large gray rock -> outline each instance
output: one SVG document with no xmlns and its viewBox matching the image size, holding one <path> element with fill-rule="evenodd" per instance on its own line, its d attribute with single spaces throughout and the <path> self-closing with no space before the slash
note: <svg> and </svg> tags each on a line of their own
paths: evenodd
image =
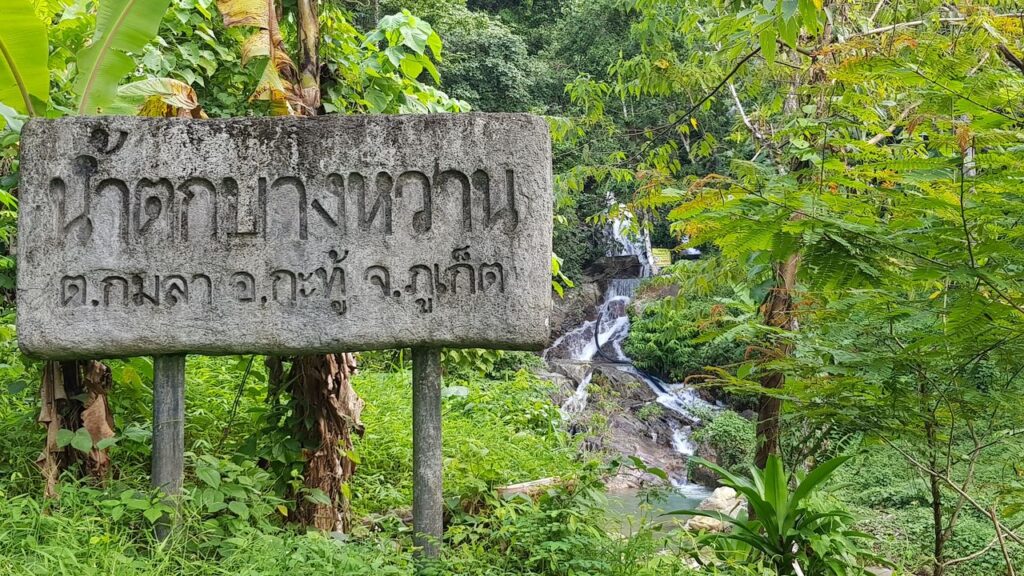
<svg viewBox="0 0 1024 576">
<path fill-rule="evenodd" d="M 734 489 L 724 486 L 718 488 L 698 506 L 697 510 L 715 512 L 737 518 L 746 510 L 746 499 L 738 495 Z M 728 531 L 732 526 L 720 520 L 703 516 L 692 516 L 684 525 L 684 529 L 697 532 L 721 532 Z"/>
<path fill-rule="evenodd" d="M 24 352 L 46 358 L 100 357 L 185 353 L 307 353 L 414 346 L 538 349 L 548 340 L 552 203 L 550 142 L 546 124 L 534 115 L 448 115 L 182 120 L 109 117 L 30 121 L 23 129 L 18 264 L 18 336 Z"/>
</svg>

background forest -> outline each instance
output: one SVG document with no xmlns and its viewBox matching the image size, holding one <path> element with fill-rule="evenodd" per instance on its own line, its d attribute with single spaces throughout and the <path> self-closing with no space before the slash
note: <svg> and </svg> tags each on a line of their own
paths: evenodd
<svg viewBox="0 0 1024 576">
<path fill-rule="evenodd" d="M 177 532 L 161 544 L 152 526 L 173 508 L 149 484 L 152 359 L 46 364 L 21 356 L 16 344 L 15 268 L 19 131 L 29 117 L 108 114 L 178 117 L 407 113 L 532 112 L 548 119 L 554 142 L 553 338 L 588 325 L 602 355 L 596 320 L 617 296 L 630 320 L 621 351 L 645 377 L 626 383 L 597 368 L 582 384 L 545 355 L 471 350 L 444 353 L 445 547 L 439 561 L 418 563 L 420 573 L 502 575 L 832 575 L 881 574 L 979 576 L 1024 574 L 1024 284 L 1024 6 L 1011 0 L 282 0 L 0 0 L 0 318 L 0 574 L 411 574 L 411 394 L 408 350 L 295 358 L 189 357 L 186 390 L 186 479 Z M 605 257 L 629 254 L 646 262 L 653 247 L 673 254 L 626 299 L 613 291 Z M 732 487 L 744 499 L 730 509 L 696 509 L 694 485 Z M 653 436 L 668 452 L 645 451 L 630 437 Z M 712 524 L 682 524 L 703 514 Z"/>
</svg>

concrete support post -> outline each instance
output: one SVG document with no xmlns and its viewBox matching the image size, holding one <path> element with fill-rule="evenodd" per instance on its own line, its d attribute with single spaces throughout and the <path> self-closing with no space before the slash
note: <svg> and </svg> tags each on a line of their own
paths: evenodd
<svg viewBox="0 0 1024 576">
<path fill-rule="evenodd" d="M 439 554 L 443 531 L 442 452 L 441 407 L 441 350 L 434 348 L 414 348 L 412 352 L 413 376 L 413 515 L 414 541 L 421 549 L 420 556 L 435 559 Z"/>
<path fill-rule="evenodd" d="M 184 407 L 185 355 L 154 357 L 153 402 L 152 461 L 151 484 L 172 498 L 172 506 L 177 507 L 177 498 L 182 488 L 184 468 Z M 164 540 L 169 536 L 174 519 L 166 516 L 156 523 L 156 533 L 158 540 Z"/>
</svg>

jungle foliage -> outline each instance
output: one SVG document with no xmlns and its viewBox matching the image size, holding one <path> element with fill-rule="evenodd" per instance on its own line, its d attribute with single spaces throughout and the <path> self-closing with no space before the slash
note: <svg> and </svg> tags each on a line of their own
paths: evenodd
<svg viewBox="0 0 1024 576">
<path fill-rule="evenodd" d="M 623 219 L 662 246 L 702 248 L 706 259 L 674 264 L 655 282 L 677 294 L 635 309 L 627 351 L 642 369 L 702 387 L 736 408 L 758 408 L 754 423 L 731 413 L 707 418 L 693 440 L 718 444 L 720 476 L 749 497 L 757 517 L 735 521 L 739 537 L 658 535 L 648 524 L 629 538 L 610 533 L 599 481 L 606 471 L 565 432 L 547 386 L 524 371 L 525 357 L 472 351 L 447 353 L 445 402 L 448 547 L 437 574 L 687 574 L 686 555 L 723 574 L 805 574 L 855 574 L 886 559 L 905 573 L 964 576 L 1020 573 L 1024 568 L 1024 445 L 1021 441 L 1024 304 L 1021 183 L 1024 179 L 1024 20 L 1020 6 L 1007 1 L 871 0 L 346 0 L 320 3 L 313 59 L 294 2 L 257 3 L 205 0 L 0 0 L 0 294 L 0 438 L 0 572 L 16 574 L 181 574 L 339 571 L 404 575 L 413 569 L 404 509 L 410 493 L 407 364 L 402 351 L 363 355 L 364 372 L 352 381 L 366 401 L 366 435 L 340 456 L 358 464 L 360 472 L 330 495 L 303 488 L 302 444 L 287 425 L 295 409 L 283 392 L 267 400 L 268 370 L 246 358 L 190 359 L 187 481 L 181 539 L 162 549 L 150 538 L 152 521 L 167 511 L 145 482 L 151 366 L 146 358 L 110 362 L 116 436 L 103 442 L 115 465 L 105 483 L 62 476 L 58 500 L 44 500 L 35 460 L 45 436 L 35 423 L 42 367 L 16 353 L 13 303 L 19 131 L 27 117 L 106 113 L 204 117 L 280 114 L 530 111 L 547 115 L 555 142 L 557 272 L 574 281 L 608 247 L 607 223 Z M 287 524 L 302 501 L 320 503 L 344 496 L 355 513 L 350 535 L 304 534 Z M 497 496 L 498 485 L 557 475 L 565 482 L 535 500 Z M 60 430 L 59 449 L 85 451 L 100 445 L 79 430 Z M 815 498 L 794 497 L 812 477 Z"/>
</svg>

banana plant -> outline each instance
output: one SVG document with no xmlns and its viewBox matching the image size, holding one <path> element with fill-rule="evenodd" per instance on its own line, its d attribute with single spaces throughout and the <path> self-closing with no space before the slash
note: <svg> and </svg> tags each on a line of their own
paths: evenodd
<svg viewBox="0 0 1024 576">
<path fill-rule="evenodd" d="M 138 54 L 156 35 L 162 18 L 168 9 L 170 0 L 100 0 L 96 19 L 96 28 L 90 43 L 77 54 L 78 75 L 74 87 L 78 100 L 78 115 L 92 115 L 119 111 L 114 106 L 118 99 L 117 89 L 120 82 L 134 70 L 135 64 L 130 54 Z"/>
<path fill-rule="evenodd" d="M 719 474 L 723 485 L 730 487 L 745 498 L 754 514 L 754 519 L 737 518 L 718 512 L 702 510 L 678 510 L 669 514 L 711 517 L 732 527 L 731 532 L 703 534 L 696 538 L 699 546 L 707 545 L 745 561 L 757 561 L 773 566 L 778 575 L 831 576 L 851 576 L 864 574 L 863 561 L 886 565 L 885 560 L 872 553 L 867 543 L 873 537 L 848 527 L 854 522 L 852 516 L 840 508 L 826 509 L 810 504 L 811 497 L 849 457 L 838 457 L 823 463 L 796 482 L 795 488 L 790 488 L 791 475 L 785 473 L 781 458 L 771 455 L 764 470 L 751 466 L 749 477 L 740 476 L 700 458 L 692 459 L 696 464 L 705 466 Z"/>
<path fill-rule="evenodd" d="M 101 0 L 98 5 L 95 30 L 90 42 L 77 55 L 78 74 L 74 85 L 78 114 L 85 115 L 130 111 L 120 105 L 118 84 L 136 68 L 131 54 L 138 54 L 156 36 L 161 20 L 171 0 Z M 49 98 L 48 44 L 47 25 L 52 14 L 48 7 L 40 11 L 32 0 L 3 0 L 3 16 L 0 20 L 0 112 L 6 117 L 17 115 L 40 116 L 45 114 Z"/>
<path fill-rule="evenodd" d="M 217 5 L 227 27 L 250 27 L 256 29 L 241 46 L 242 63 L 247 64 L 255 58 L 268 58 L 252 99 L 265 100 L 270 102 L 272 114 L 282 116 L 315 114 L 316 108 L 312 101 L 319 102 L 319 85 L 315 89 L 303 88 L 299 83 L 299 72 L 286 51 L 273 0 L 218 0 Z"/>
<path fill-rule="evenodd" d="M 20 114 L 34 116 L 44 111 L 49 96 L 48 48 L 47 29 L 44 22 L 37 15 L 33 3 L 29 0 L 3 0 L 3 16 L 0 20 L 0 103 Z"/>
</svg>

